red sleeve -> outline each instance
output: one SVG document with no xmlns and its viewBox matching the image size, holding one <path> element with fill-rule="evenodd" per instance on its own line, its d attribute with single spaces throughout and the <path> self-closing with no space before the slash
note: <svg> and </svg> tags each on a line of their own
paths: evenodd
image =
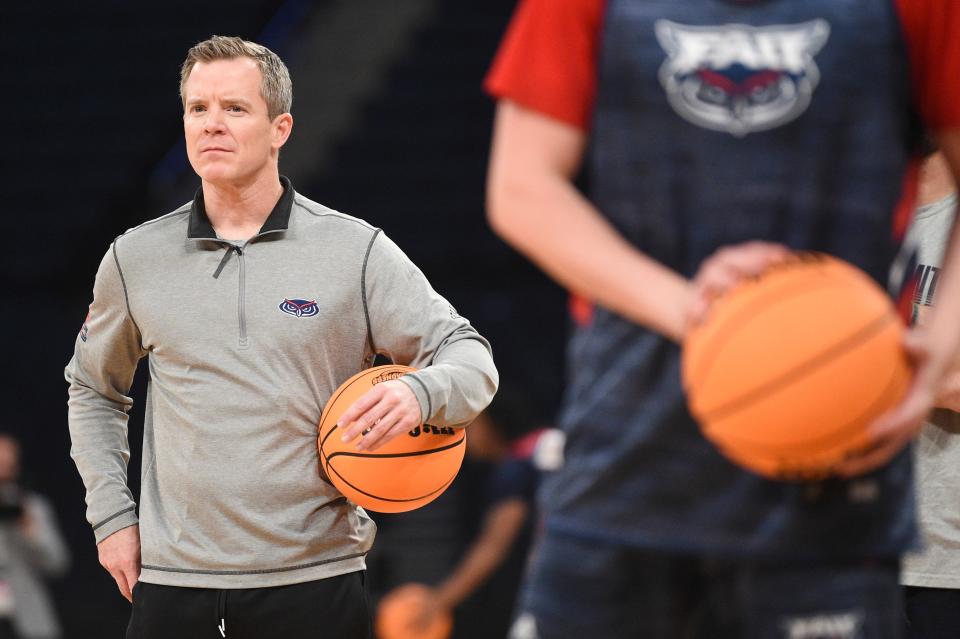
<svg viewBox="0 0 960 639">
<path fill-rule="evenodd" d="M 605 0 L 521 0 L 484 83 L 485 90 L 495 98 L 505 98 L 585 130 L 589 127 L 596 89 L 596 72 L 600 28 Z"/>
<path fill-rule="evenodd" d="M 896 0 L 909 54 L 915 98 L 926 126 L 934 130 L 960 126 L 960 3 L 955 0 Z"/>
</svg>

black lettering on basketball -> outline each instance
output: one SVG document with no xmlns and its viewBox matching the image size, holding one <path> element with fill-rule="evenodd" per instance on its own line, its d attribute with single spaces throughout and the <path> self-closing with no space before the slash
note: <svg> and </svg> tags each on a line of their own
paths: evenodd
<svg viewBox="0 0 960 639">
<path fill-rule="evenodd" d="M 382 373 L 371 379 L 371 385 L 375 386 L 380 383 L 397 379 L 406 373 L 402 371 L 388 371 L 383 373 Z"/>
</svg>

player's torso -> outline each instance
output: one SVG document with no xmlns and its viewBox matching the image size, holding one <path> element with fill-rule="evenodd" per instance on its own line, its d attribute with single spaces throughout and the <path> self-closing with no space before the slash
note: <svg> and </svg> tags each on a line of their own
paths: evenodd
<svg viewBox="0 0 960 639">
<path fill-rule="evenodd" d="M 592 194 L 603 212 L 639 247 L 690 276 L 702 260 L 720 246 L 764 237 L 800 248 L 819 248 L 858 262 L 880 280 L 893 250 L 890 221 L 900 192 L 911 128 L 906 56 L 892 0 L 815 0 L 808 2 L 725 2 L 717 0 L 608 0 L 601 38 L 598 97 L 593 128 Z"/>
<path fill-rule="evenodd" d="M 598 91 L 591 133 L 590 196 L 602 213 L 639 249 L 685 275 L 692 276 L 702 261 L 720 247 L 759 238 L 824 251 L 852 260 L 882 282 L 896 249 L 891 226 L 905 171 L 912 124 L 904 50 L 893 5 L 887 0 L 829 0 L 738 3 L 715 0 L 608 0 L 601 34 Z M 811 492 L 802 486 L 766 481 L 735 468 L 701 436 L 687 410 L 680 382 L 678 346 L 604 309 L 597 309 L 591 324 L 576 331 L 569 351 L 571 376 L 562 424 L 567 433 L 567 466 L 547 481 L 548 522 L 556 529 L 632 544 L 723 554 L 790 555 L 805 547 L 813 554 L 831 549 L 840 554 L 894 553 L 911 540 L 908 460 L 903 456 L 866 487 L 837 482 Z M 830 526 L 843 520 L 847 532 L 842 539 L 831 538 Z"/>
</svg>

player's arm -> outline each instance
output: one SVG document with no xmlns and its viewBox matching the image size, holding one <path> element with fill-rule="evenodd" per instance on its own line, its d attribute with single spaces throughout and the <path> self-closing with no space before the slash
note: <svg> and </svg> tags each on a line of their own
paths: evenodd
<svg viewBox="0 0 960 639">
<path fill-rule="evenodd" d="M 945 377 L 941 384 L 934 402 L 934 408 L 944 408 L 956 412 L 960 412 L 960 372 L 954 367 Z"/>
<path fill-rule="evenodd" d="M 74 354 L 64 372 L 69 385 L 68 418 L 71 441 L 71 454 L 86 487 L 87 517 L 94 531 L 101 563 L 115 579 L 122 594 L 129 600 L 140 571 L 140 550 L 135 503 L 127 482 L 127 465 L 130 453 L 127 432 L 128 411 L 132 405 L 129 391 L 139 359 L 145 354 L 138 329 L 129 311 L 115 244 L 103 258 L 95 280 L 93 301 L 87 321 L 76 341 Z"/>
<path fill-rule="evenodd" d="M 490 576 L 505 559 L 524 526 L 530 510 L 528 503 L 518 496 L 497 502 L 485 516 L 482 530 L 461 561 L 449 576 L 437 588 L 437 602 L 440 606 L 451 609 L 463 602 Z"/>
<path fill-rule="evenodd" d="M 495 232 L 570 290 L 675 341 L 681 341 L 690 321 L 697 321 L 704 315 L 711 299 L 737 283 L 741 278 L 757 274 L 787 253 L 783 247 L 757 241 L 723 249 L 706 261 L 692 282 L 649 257 L 632 246 L 575 187 L 572 180 L 579 169 L 586 144 L 586 134 L 578 128 L 504 99 L 498 101 L 487 186 L 488 218 Z"/>
<path fill-rule="evenodd" d="M 929 318 L 922 326 L 916 326 L 907 333 L 906 348 L 915 365 L 914 378 L 905 398 L 895 409 L 878 419 L 872 427 L 876 434 L 875 443 L 868 450 L 844 463 L 837 472 L 844 476 L 855 476 L 884 465 L 915 436 L 941 391 L 942 384 L 953 377 L 955 363 L 960 350 L 960 294 L 960 225 L 954 223 L 937 289 L 937 302 L 928 314 Z M 937 132 L 937 141 L 948 163 L 955 183 L 960 184 L 960 128 L 953 128 Z"/>
<path fill-rule="evenodd" d="M 497 106 L 487 183 L 487 211 L 490 225 L 502 238 L 537 264 L 563 286 L 628 318 L 679 341 L 684 331 L 684 309 L 691 298 L 692 290 L 684 278 L 634 249 L 576 188 L 572 181 L 580 166 L 586 143 L 586 134 L 577 128 L 508 100 L 500 100 Z"/>
</svg>

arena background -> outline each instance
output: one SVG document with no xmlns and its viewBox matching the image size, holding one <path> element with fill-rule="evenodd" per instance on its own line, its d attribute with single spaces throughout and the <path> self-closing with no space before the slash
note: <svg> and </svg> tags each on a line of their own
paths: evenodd
<svg viewBox="0 0 960 639">
<path fill-rule="evenodd" d="M 11 2 L 0 9 L 0 48 L 5 70 L 2 170 L 5 246 L 1 252 L 3 287 L 2 355 L 4 364 L 2 428 L 23 440 L 25 483 L 52 498 L 73 555 L 71 572 L 52 586 L 68 639 L 122 637 L 130 608 L 97 562 L 93 535 L 84 519 L 83 486 L 69 456 L 64 369 L 89 303 L 96 266 L 113 237 L 190 199 L 199 182 L 185 159 L 177 89 L 179 66 L 189 46 L 213 34 L 237 35 L 263 43 L 284 57 L 294 80 L 294 134 L 281 156 L 280 170 L 307 196 L 384 228 L 425 272 L 434 285 L 491 340 L 504 383 L 524 390 L 544 423 L 554 417 L 562 383 L 565 295 L 491 234 L 483 216 L 483 189 L 493 107 L 480 85 L 515 2 L 511 0 L 235 0 L 139 2 L 114 1 L 85 3 Z M 141 369 L 133 392 L 137 401 L 130 420 L 131 482 L 137 491 L 144 380 Z"/>
</svg>

